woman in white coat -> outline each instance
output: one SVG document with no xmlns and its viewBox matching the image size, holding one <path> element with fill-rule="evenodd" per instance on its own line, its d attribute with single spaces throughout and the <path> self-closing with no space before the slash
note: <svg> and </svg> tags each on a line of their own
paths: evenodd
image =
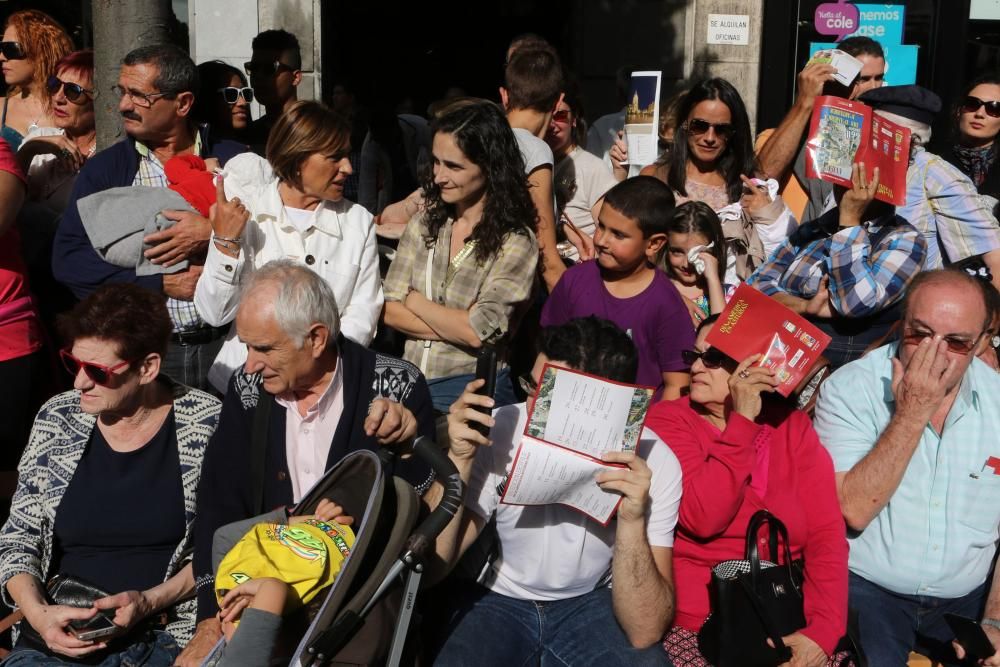
<svg viewBox="0 0 1000 667">
<path fill-rule="evenodd" d="M 196 288 L 194 301 L 199 314 L 214 327 L 234 320 L 239 300 L 239 283 L 247 273 L 271 260 L 285 258 L 299 261 L 327 280 L 337 298 L 343 335 L 365 346 L 372 341 L 383 303 L 375 232 L 371 215 L 364 208 L 343 198 L 344 181 L 353 171 L 347 156 L 350 149 L 350 127 L 334 112 L 318 102 L 302 101 L 287 109 L 271 130 L 266 149 L 266 160 L 248 152 L 229 161 L 218 185 L 219 197 L 211 216 L 213 234 L 203 271 Z M 232 330 L 209 374 L 210 383 L 224 392 L 231 375 L 246 360 L 246 350 Z"/>
</svg>

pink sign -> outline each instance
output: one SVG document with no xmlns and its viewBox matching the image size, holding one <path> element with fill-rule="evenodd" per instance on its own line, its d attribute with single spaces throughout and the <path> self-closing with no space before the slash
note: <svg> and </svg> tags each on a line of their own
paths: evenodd
<svg viewBox="0 0 1000 667">
<path fill-rule="evenodd" d="M 815 12 L 814 22 L 817 32 L 823 35 L 833 36 L 840 40 L 858 29 L 859 17 L 859 11 L 856 6 L 841 0 L 840 2 L 819 4 Z"/>
</svg>

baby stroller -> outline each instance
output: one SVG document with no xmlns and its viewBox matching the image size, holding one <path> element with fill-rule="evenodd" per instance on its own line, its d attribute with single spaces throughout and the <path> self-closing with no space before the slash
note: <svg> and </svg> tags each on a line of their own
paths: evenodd
<svg viewBox="0 0 1000 667">
<path fill-rule="evenodd" d="M 463 499 L 464 486 L 453 464 L 433 441 L 421 436 L 413 446 L 414 454 L 427 462 L 445 488 L 441 503 L 418 527 L 419 498 L 413 487 L 398 477 L 389 477 L 386 472 L 394 454 L 387 450 L 353 452 L 328 471 L 291 511 L 292 516 L 313 514 L 321 499 L 327 498 L 341 506 L 348 516 L 354 517 L 355 543 L 338 576 L 287 664 L 294 667 L 323 667 L 329 665 L 399 665 L 403 657 L 403 651 L 424 567 L 424 559 L 438 535 L 455 515 Z M 211 666 L 221 651 L 221 644 L 203 664 Z"/>
</svg>

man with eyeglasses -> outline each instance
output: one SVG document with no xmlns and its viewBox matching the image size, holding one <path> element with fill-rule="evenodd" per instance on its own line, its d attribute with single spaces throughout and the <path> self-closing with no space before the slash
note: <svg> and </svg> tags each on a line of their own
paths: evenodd
<svg viewBox="0 0 1000 667">
<path fill-rule="evenodd" d="M 211 232 L 210 222 L 193 211 L 164 211 L 165 216 L 176 222 L 169 228 L 145 237 L 145 258 L 166 268 L 163 274 L 137 276 L 135 269 L 119 267 L 104 261 L 95 251 L 80 218 L 77 202 L 91 194 L 113 188 L 137 185 L 167 187 L 164 164 L 175 156 L 191 154 L 215 158 L 222 164 L 247 147 L 231 141 L 214 142 L 191 121 L 190 114 L 198 84 L 197 69 L 186 54 L 172 45 L 153 45 L 137 48 L 124 57 L 117 85 L 111 89 L 118 97 L 126 138 L 89 158 L 81 170 L 55 236 L 52 257 L 53 275 L 81 299 L 106 282 L 132 282 L 165 295 L 174 329 L 164 364 L 165 372 L 178 382 L 199 388 L 207 388 L 206 375 L 228 329 L 208 327 L 196 311 L 192 299 L 201 268 L 199 260 L 186 270 L 169 273 L 169 267 L 183 260 L 204 258 Z"/>
<path fill-rule="evenodd" d="M 980 621 L 994 645 L 1000 649 L 1000 587 L 990 588 L 990 577 L 1000 526 L 1000 376 L 975 356 L 989 342 L 986 333 L 993 317 L 985 283 L 956 268 L 921 273 L 910 286 L 905 306 L 900 342 L 883 346 L 838 370 L 822 385 L 814 425 L 834 462 L 839 497 L 850 540 L 849 604 L 858 612 L 862 647 L 871 665 L 905 665 L 911 649 L 948 664 L 957 664 L 948 642 L 954 637 L 943 617 L 948 612 Z"/>
<path fill-rule="evenodd" d="M 250 84 L 258 101 L 265 109 L 265 114 L 251 123 L 248 136 L 254 151 L 262 154 L 270 131 L 277 119 L 297 98 L 297 87 L 302 80 L 300 47 L 296 36 L 282 29 L 261 31 L 252 41 L 252 58 L 244 67 L 250 79 Z"/>
<path fill-rule="evenodd" d="M 761 171 L 781 182 L 781 194 L 798 219 L 804 221 L 816 219 L 830 207 L 824 206 L 832 192 L 832 185 L 818 179 L 807 179 L 806 164 L 805 134 L 809 126 L 816 98 L 822 95 L 834 95 L 854 100 L 864 93 L 883 85 L 886 68 L 884 52 L 880 44 L 870 37 L 848 37 L 836 47 L 862 62 L 862 68 L 850 87 L 845 87 L 834 80 L 835 67 L 827 64 L 808 64 L 798 75 L 796 101 L 776 129 L 763 131 L 757 139 L 757 153 Z"/>
</svg>

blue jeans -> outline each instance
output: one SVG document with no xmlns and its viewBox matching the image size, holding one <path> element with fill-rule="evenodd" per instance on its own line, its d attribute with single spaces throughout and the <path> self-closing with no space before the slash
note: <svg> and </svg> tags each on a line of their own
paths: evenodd
<svg viewBox="0 0 1000 667">
<path fill-rule="evenodd" d="M 3 667 L 61 667 L 66 665 L 93 664 L 99 667 L 171 667 L 181 650 L 175 639 L 168 632 L 156 630 L 152 632 L 152 637 L 143 636 L 144 641 L 134 641 L 117 652 L 107 654 L 100 662 L 91 662 L 85 659 L 78 661 L 68 657 L 55 655 L 28 648 L 17 648 L 1 663 Z"/>
<path fill-rule="evenodd" d="M 906 665 L 910 651 L 916 651 L 946 665 L 960 665 L 950 644 L 954 636 L 944 620 L 943 614 L 950 613 L 979 620 L 984 606 L 987 589 L 986 583 L 961 598 L 944 598 L 893 593 L 851 572 L 849 576 L 849 606 L 857 610 L 861 645 L 870 664 L 874 667 Z"/>
<path fill-rule="evenodd" d="M 627 666 L 672 666 L 659 641 L 646 649 L 633 648 L 614 617 L 610 588 L 602 588 L 574 598 L 545 602 L 521 600 L 491 592 L 471 581 L 459 597 L 460 606 L 449 627 L 449 633 L 434 663 L 438 666 L 466 667 L 478 664 L 491 664 L 518 667 L 523 665 L 560 666 L 598 665 L 602 667 Z"/>
<path fill-rule="evenodd" d="M 225 340 L 223 335 L 215 340 L 201 344 L 189 344 L 170 341 L 167 353 L 161 363 L 161 371 L 176 382 L 217 395 L 216 391 L 208 381 L 208 373 Z"/>
<path fill-rule="evenodd" d="M 447 414 L 452 403 L 464 392 L 466 385 L 475 379 L 475 374 L 462 374 L 428 380 L 428 383 L 434 409 L 439 412 Z M 514 392 L 508 367 L 497 373 L 494 397 L 496 407 L 501 407 L 519 402 Z"/>
</svg>

